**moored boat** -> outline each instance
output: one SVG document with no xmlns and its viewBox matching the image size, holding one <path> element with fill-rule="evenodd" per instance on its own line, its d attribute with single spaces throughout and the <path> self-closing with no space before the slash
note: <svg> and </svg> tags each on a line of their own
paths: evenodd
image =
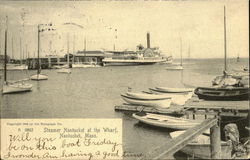
<svg viewBox="0 0 250 160">
<path fill-rule="evenodd" d="M 179 65 L 172 65 L 167 67 L 166 70 L 183 70 L 182 56 L 182 40 L 180 37 L 180 53 L 181 61 Z"/>
<path fill-rule="evenodd" d="M 210 137 L 206 135 L 199 135 L 198 137 L 193 140 L 194 141 L 188 144 L 180 150 L 184 153 L 201 159 L 211 159 L 210 142 Z M 231 144 L 224 141 L 221 141 L 221 158 L 224 159 L 231 159 L 231 155 L 232 149 Z M 176 131 L 170 133 L 171 138 L 175 138 L 185 132 L 186 131 Z"/>
<path fill-rule="evenodd" d="M 155 94 L 162 94 L 171 96 L 172 98 L 176 97 L 174 98 L 181 99 L 179 98 L 187 99 L 187 100 L 191 98 L 193 96 L 193 92 L 185 92 L 173 93 L 167 92 L 163 90 L 161 90 L 154 88 L 149 88 L 150 92 L 154 93 Z"/>
<path fill-rule="evenodd" d="M 28 66 L 24 64 L 14 64 L 11 63 L 7 64 L 7 70 L 27 70 L 28 68 Z M 5 69 L 1 66 L 0 69 L 1 70 Z"/>
<path fill-rule="evenodd" d="M 135 97 L 127 95 L 123 95 L 123 94 L 121 95 L 123 99 L 127 102 L 131 104 L 146 106 L 160 108 L 167 108 L 169 107 L 171 103 L 171 99 L 170 97 L 166 98 L 161 98 L 155 99 L 157 98 L 151 99 L 135 98 Z"/>
<path fill-rule="evenodd" d="M 8 41 L 7 36 L 7 27 L 6 27 L 5 31 L 5 35 L 4 52 L 4 79 L 2 91 L 3 94 L 16 93 L 31 91 L 32 87 L 32 84 L 26 83 L 25 84 L 23 80 L 20 80 L 12 83 L 7 81 L 7 47 L 8 49 L 7 44 Z M 7 19 L 8 19 L 6 16 L 6 25 L 7 23 Z"/>
<path fill-rule="evenodd" d="M 126 51 L 128 50 L 122 51 L 110 51 L 106 52 L 106 56 L 107 55 L 111 52 L 111 56 L 109 56 L 105 57 L 102 61 L 103 62 L 103 66 L 112 65 L 124 65 L 122 66 L 129 65 L 145 65 L 165 63 L 172 63 L 172 58 L 171 56 L 167 57 L 161 55 L 161 52 L 158 47 L 150 47 L 150 35 L 151 34 L 147 33 L 147 46 L 145 49 L 141 44 L 137 46 L 137 50 L 135 51 Z"/>
<path fill-rule="evenodd" d="M 172 98 L 170 96 L 164 95 L 151 94 L 143 93 L 129 92 L 126 93 L 126 94 L 135 98 L 149 99 L 153 99 L 166 98 Z"/>
<path fill-rule="evenodd" d="M 158 90 L 163 91 L 167 93 L 181 93 L 192 92 L 195 90 L 192 88 L 177 88 L 163 87 L 154 87 Z"/>
<path fill-rule="evenodd" d="M 8 94 L 12 93 L 25 92 L 31 91 L 33 85 L 28 83 L 19 82 L 15 83 L 11 83 L 7 82 L 8 83 L 3 84 L 3 94 Z"/>
<path fill-rule="evenodd" d="M 227 67 L 227 57 L 226 36 L 226 11 L 224 6 L 224 68 L 223 75 L 221 76 L 217 76 L 212 82 L 213 87 L 198 87 L 196 88 L 194 93 L 201 99 L 208 100 L 220 100 L 231 101 L 244 100 L 248 100 L 250 99 L 249 80 L 249 73 L 245 73 L 243 72 L 236 74 L 237 73 L 232 74 L 228 74 Z"/>
<path fill-rule="evenodd" d="M 187 100 L 191 98 L 189 94 L 183 95 L 177 94 L 173 94 L 169 93 L 163 94 L 156 92 L 151 93 L 149 92 L 145 93 L 141 93 L 127 92 L 127 95 L 131 96 L 135 98 L 151 99 L 158 98 L 165 98 L 170 97 L 171 99 L 171 104 L 180 105 L 184 105 Z"/>
<path fill-rule="evenodd" d="M 40 54 L 40 32 L 41 32 L 45 31 L 42 29 L 41 31 L 40 26 L 39 24 L 38 26 L 38 44 L 37 57 L 38 55 L 37 60 L 37 65 L 38 63 L 37 68 L 37 74 L 31 76 L 30 79 L 33 80 L 38 81 L 42 80 L 46 80 L 48 79 L 48 75 L 45 75 L 41 74 L 41 69 Z"/>
<path fill-rule="evenodd" d="M 38 74 L 33 75 L 29 78 L 32 80 L 40 81 L 41 80 L 47 80 L 48 78 L 48 76 L 47 75 L 38 73 Z"/>
<path fill-rule="evenodd" d="M 164 115 L 155 114 L 142 112 L 137 112 L 139 113 L 134 113 L 133 116 L 135 118 L 141 122 L 146 123 L 146 124 L 158 127 L 167 128 L 177 130 L 183 130 L 194 127 L 196 125 L 201 123 L 201 121 L 185 119 L 186 118 L 180 118 Z"/>
<path fill-rule="evenodd" d="M 245 100 L 249 100 L 250 94 L 250 92 L 249 87 L 233 87 L 229 86 L 224 88 L 220 87 L 200 87 L 196 88 L 194 92 L 200 99 L 211 100 L 226 100 L 232 101 Z"/>
</svg>

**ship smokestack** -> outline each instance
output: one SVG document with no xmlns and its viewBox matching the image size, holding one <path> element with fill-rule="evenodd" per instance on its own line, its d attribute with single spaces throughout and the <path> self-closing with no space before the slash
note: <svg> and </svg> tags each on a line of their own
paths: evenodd
<svg viewBox="0 0 250 160">
<path fill-rule="evenodd" d="M 150 33 L 148 31 L 147 36 L 147 48 L 150 48 Z"/>
</svg>

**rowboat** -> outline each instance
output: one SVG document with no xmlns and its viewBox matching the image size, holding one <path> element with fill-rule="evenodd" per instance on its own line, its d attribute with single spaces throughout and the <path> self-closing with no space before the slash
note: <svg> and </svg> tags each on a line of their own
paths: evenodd
<svg viewBox="0 0 250 160">
<path fill-rule="evenodd" d="M 154 94 L 159 94 L 166 95 L 172 98 L 172 103 L 175 104 L 180 105 L 184 105 L 188 99 L 189 100 L 193 95 L 193 92 L 179 93 L 171 93 L 160 90 L 153 88 L 149 88 L 150 92 Z"/>
<path fill-rule="evenodd" d="M 126 94 L 135 98 L 151 99 L 156 98 L 164 98 L 171 97 L 171 103 L 174 104 L 179 105 L 183 105 L 185 104 L 187 100 L 191 98 L 190 95 L 187 94 L 187 95 L 170 94 L 160 94 L 156 92 L 154 93 L 146 92 L 148 93 L 141 93 L 127 92 Z"/>
<path fill-rule="evenodd" d="M 182 152 L 189 155 L 194 156 L 201 159 L 211 159 L 210 142 L 210 137 L 206 135 L 199 135 L 198 137 L 193 140 L 194 141 L 190 143 L 181 149 Z M 232 149 L 230 143 L 224 142 L 226 141 L 221 141 L 221 158 L 224 159 L 231 159 L 231 153 Z M 176 131 L 170 133 L 171 138 L 175 138 L 185 132 L 186 131 Z"/>
<path fill-rule="evenodd" d="M 137 112 L 139 113 L 134 113 L 132 116 L 139 121 L 153 126 L 167 128 L 177 130 L 183 130 L 194 127 L 196 125 L 201 123 L 201 121 L 185 119 L 186 118 L 180 118 L 164 115 L 154 114 L 142 112 Z"/>
<path fill-rule="evenodd" d="M 129 96 L 136 98 L 147 99 L 153 99 L 168 98 L 172 98 L 170 96 L 164 95 L 154 94 L 140 93 L 130 92 L 125 93 Z"/>
<path fill-rule="evenodd" d="M 155 87 L 156 89 L 167 93 L 183 93 L 192 92 L 195 90 L 192 88 L 176 88 L 162 87 Z"/>
<path fill-rule="evenodd" d="M 158 99 L 154 98 L 152 99 L 138 98 L 132 97 L 134 96 L 124 95 L 123 94 L 121 95 L 124 100 L 125 101 L 129 103 L 130 104 L 132 104 L 146 106 L 160 108 L 167 108 L 169 107 L 171 103 L 171 99 L 170 97 L 164 98 L 156 98 Z"/>
<path fill-rule="evenodd" d="M 250 92 L 249 87 L 235 87 L 229 86 L 224 88 L 220 87 L 199 87 L 195 89 L 194 93 L 197 95 L 198 95 L 199 99 L 212 100 L 228 100 L 232 101 L 243 100 L 249 100 L 250 94 Z"/>
</svg>

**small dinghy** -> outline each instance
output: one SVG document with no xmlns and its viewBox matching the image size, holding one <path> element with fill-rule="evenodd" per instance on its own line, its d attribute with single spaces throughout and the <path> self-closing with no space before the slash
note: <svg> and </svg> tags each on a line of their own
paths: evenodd
<svg viewBox="0 0 250 160">
<path fill-rule="evenodd" d="M 192 92 L 195 90 L 192 88 L 176 88 L 162 87 L 155 87 L 156 90 L 162 91 L 168 93 L 183 93 Z"/>
<path fill-rule="evenodd" d="M 196 125 L 201 123 L 201 121 L 185 119 L 186 118 L 180 118 L 164 115 L 154 114 L 142 112 L 137 112 L 139 113 L 134 113 L 133 116 L 135 118 L 141 122 L 154 126 L 159 127 L 167 128 L 177 130 L 184 130 L 195 126 Z"/>
<path fill-rule="evenodd" d="M 167 95 L 163 95 L 157 94 L 159 95 L 155 94 L 141 93 L 130 92 L 125 93 L 129 96 L 131 96 L 135 98 L 150 99 L 154 99 L 167 98 L 171 98 L 171 97 Z"/>
<path fill-rule="evenodd" d="M 151 98 L 153 99 L 138 98 L 132 97 L 134 96 L 124 95 L 123 94 L 121 95 L 124 100 L 125 101 L 129 103 L 130 104 L 132 104 L 146 106 L 160 108 L 167 108 L 169 107 L 171 103 L 171 99 L 170 97 L 164 98 Z"/>
<path fill-rule="evenodd" d="M 41 73 L 33 75 L 29 78 L 32 80 L 40 81 L 41 80 L 47 80 L 48 78 L 48 76 L 43 74 L 39 74 Z"/>
<path fill-rule="evenodd" d="M 211 159 L 210 142 L 210 137 L 206 135 L 199 135 L 198 137 L 193 140 L 194 141 L 190 143 L 181 149 L 182 152 L 189 155 L 194 156 L 201 159 Z M 221 141 L 221 158 L 224 159 L 231 159 L 231 153 L 232 149 L 230 144 L 224 141 Z M 175 138 L 185 132 L 186 131 L 176 131 L 170 133 L 171 138 Z"/>
<path fill-rule="evenodd" d="M 152 94 L 164 95 L 168 96 L 172 98 L 172 103 L 178 105 L 184 105 L 188 99 L 189 100 L 193 95 L 193 92 L 179 93 L 169 93 L 158 90 L 153 88 L 149 88 L 150 92 L 154 93 Z"/>
<path fill-rule="evenodd" d="M 213 100 L 228 101 L 226 100 L 232 101 L 245 100 L 249 100 L 250 94 L 250 92 L 249 87 L 234 87 L 228 86 L 230 87 L 221 88 L 223 87 L 200 87 L 196 88 L 194 92 L 199 98 L 200 99 L 209 100 Z"/>
<path fill-rule="evenodd" d="M 149 92 L 139 93 L 127 92 L 127 95 L 134 96 L 132 97 L 139 98 L 149 99 L 156 98 L 165 98 L 170 97 L 171 99 L 171 103 L 177 105 L 183 105 L 185 104 L 187 100 L 191 98 L 192 94 L 191 95 L 187 94 L 187 95 L 169 94 L 163 94 L 155 92 Z"/>
</svg>

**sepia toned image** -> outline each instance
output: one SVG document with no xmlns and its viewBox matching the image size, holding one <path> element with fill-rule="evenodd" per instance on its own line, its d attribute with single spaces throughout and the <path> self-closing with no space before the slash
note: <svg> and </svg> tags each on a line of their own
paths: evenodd
<svg viewBox="0 0 250 160">
<path fill-rule="evenodd" d="M 77 1 L 57 0 L 29 0 L 25 1 L 3 0 L 0 4 L 0 79 L 1 147 L 0 160 L 41 159 L 54 159 L 91 160 L 100 159 L 113 160 L 186 159 L 250 159 L 249 75 L 249 2 L 245 0 L 103 0 L 92 1 L 82 0 Z"/>
</svg>

